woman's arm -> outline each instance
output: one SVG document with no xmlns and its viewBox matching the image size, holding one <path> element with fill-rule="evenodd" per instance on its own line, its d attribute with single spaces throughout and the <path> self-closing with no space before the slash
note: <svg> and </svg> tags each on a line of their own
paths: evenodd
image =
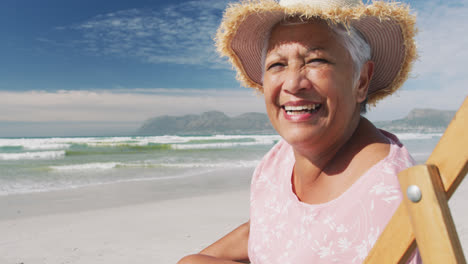
<svg viewBox="0 0 468 264">
<path fill-rule="evenodd" d="M 248 262 L 239 262 L 228 260 L 221 259 L 210 256 L 199 254 L 194 254 L 196 255 L 191 255 L 187 256 L 180 260 L 177 264 L 235 264 L 250 263 Z"/>
<path fill-rule="evenodd" d="M 222 238 L 203 250 L 198 254 L 186 256 L 177 263 L 180 264 L 219 264 L 242 263 L 244 262 L 233 262 L 236 261 L 248 261 L 248 240 L 250 227 L 250 223 L 246 222 Z"/>
</svg>

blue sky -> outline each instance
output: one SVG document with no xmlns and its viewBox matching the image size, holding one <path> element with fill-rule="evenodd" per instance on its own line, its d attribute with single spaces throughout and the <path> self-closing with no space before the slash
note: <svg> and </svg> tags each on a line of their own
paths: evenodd
<svg viewBox="0 0 468 264">
<path fill-rule="evenodd" d="M 0 22 L 3 34 L 0 51 L 4 66 L 1 71 L 0 90 L 54 90 L 134 88 L 150 88 L 154 87 L 173 88 L 230 88 L 235 84 L 228 66 L 213 52 L 211 39 L 227 2 L 217 1 L 184 2 L 180 1 L 63 1 L 47 0 L 43 1 L 5 0 L 0 4 Z M 174 78 L 174 76 L 185 76 L 182 78 Z"/>
<path fill-rule="evenodd" d="M 214 52 L 212 39 L 228 1 L 222 0 L 189 1 L 121 0 L 109 1 L 17 0 L 1 0 L 0 5 L 0 56 L 2 64 L 0 68 L 0 136 L 23 136 L 106 134 L 124 134 L 132 131 L 147 118 L 164 114 L 177 115 L 217 110 L 233 115 L 251 111 L 264 112 L 262 98 L 248 89 L 240 87 L 230 66 Z M 371 120 L 379 120 L 400 118 L 416 107 L 447 109 L 457 109 L 468 93 L 468 80 L 466 68 L 468 39 L 466 32 L 468 25 L 468 0 L 444 1 L 408 1 L 417 15 L 420 32 L 417 38 L 420 57 L 414 68 L 413 76 L 398 93 L 371 110 L 368 116 Z"/>
</svg>

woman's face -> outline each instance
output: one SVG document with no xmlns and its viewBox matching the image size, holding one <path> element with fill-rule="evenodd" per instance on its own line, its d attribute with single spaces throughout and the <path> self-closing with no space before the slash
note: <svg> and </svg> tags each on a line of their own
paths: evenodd
<svg viewBox="0 0 468 264">
<path fill-rule="evenodd" d="M 324 23 L 306 23 L 308 24 L 285 25 L 276 26 L 272 31 L 265 61 L 265 70 L 263 86 L 267 112 L 274 127 L 283 138 L 293 146 L 300 144 L 333 143 L 352 129 L 352 121 L 359 117 L 359 103 L 364 100 L 367 92 L 367 87 L 362 91 L 360 77 L 356 83 L 353 79 L 354 72 L 352 60 L 347 50 L 338 43 L 336 37 Z"/>
</svg>

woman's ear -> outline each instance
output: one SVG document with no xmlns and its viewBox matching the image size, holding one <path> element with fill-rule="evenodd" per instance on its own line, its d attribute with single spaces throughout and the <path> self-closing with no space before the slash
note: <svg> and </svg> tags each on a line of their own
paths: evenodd
<svg viewBox="0 0 468 264">
<path fill-rule="evenodd" d="M 356 93 L 356 97 L 357 103 L 361 103 L 362 102 L 367 98 L 368 90 L 373 74 L 374 70 L 374 64 L 372 61 L 368 61 L 362 65 L 358 82 L 357 81 Z"/>
</svg>

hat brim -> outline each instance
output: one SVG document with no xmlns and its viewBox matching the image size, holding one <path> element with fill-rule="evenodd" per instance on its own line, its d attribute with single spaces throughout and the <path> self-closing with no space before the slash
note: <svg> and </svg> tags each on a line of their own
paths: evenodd
<svg viewBox="0 0 468 264">
<path fill-rule="evenodd" d="M 304 19 L 318 18 L 333 23 L 341 23 L 345 25 L 350 25 L 361 32 L 371 47 L 372 53 L 371 60 L 375 63 L 374 74 L 369 87 L 368 98 L 368 104 L 374 104 L 384 97 L 393 93 L 400 88 L 409 75 L 413 62 L 417 56 L 414 38 L 416 32 L 415 17 L 411 15 L 407 6 L 395 3 L 375 2 L 371 5 L 360 5 L 352 7 L 321 9 L 297 5 L 290 7 L 281 6 L 276 1 L 266 0 L 254 1 L 250 1 L 233 4 L 228 7 L 217 33 L 216 42 L 218 50 L 223 56 L 227 56 L 237 71 L 237 78 L 243 86 L 251 87 L 263 92 L 262 83 L 262 51 L 266 38 L 274 25 L 288 17 L 300 17 Z"/>
</svg>

